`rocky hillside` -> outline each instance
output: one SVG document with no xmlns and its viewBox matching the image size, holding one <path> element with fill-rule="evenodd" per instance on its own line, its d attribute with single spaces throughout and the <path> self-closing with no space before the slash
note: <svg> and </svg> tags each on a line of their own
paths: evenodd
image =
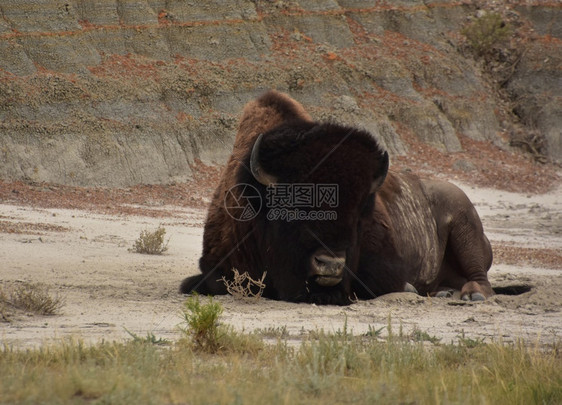
<svg viewBox="0 0 562 405">
<path fill-rule="evenodd" d="M 525 148 L 531 157 L 562 161 L 562 3 L 535 0 L 489 1 L 431 1 L 411 0 L 389 1 L 337 0 L 306 1 L 242 0 L 221 1 L 157 0 L 1 0 L 0 5 L 0 179 L 53 182 L 67 185 L 104 186 L 181 182 L 189 179 L 197 162 L 222 164 L 229 154 L 242 104 L 270 87 L 285 91 L 300 101 L 319 119 L 335 119 L 367 128 L 377 134 L 394 156 L 413 154 L 420 143 L 442 152 L 460 152 L 468 140 L 509 148 L 509 143 Z"/>
</svg>

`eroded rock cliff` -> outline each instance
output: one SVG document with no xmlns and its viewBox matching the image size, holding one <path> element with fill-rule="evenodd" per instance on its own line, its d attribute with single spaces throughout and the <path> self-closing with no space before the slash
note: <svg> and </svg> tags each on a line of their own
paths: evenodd
<svg viewBox="0 0 562 405">
<path fill-rule="evenodd" d="M 514 135 L 555 160 L 562 160 L 562 6 L 559 2 L 513 1 L 500 7 L 494 2 L 402 0 L 389 2 L 352 0 L 292 1 L 74 0 L 1 0 L 0 5 L 0 178 L 44 181 L 74 185 L 122 186 L 143 183 L 167 183 L 189 179 L 194 162 L 223 163 L 230 151 L 239 113 L 244 103 L 270 87 L 285 91 L 304 103 L 317 119 L 334 119 L 365 127 L 378 135 L 392 154 L 407 154 L 414 142 L 425 142 L 443 151 L 461 151 L 463 137 L 507 147 Z M 474 57 L 461 30 L 487 13 L 497 13 L 510 28 L 509 38 L 490 51 L 489 59 Z"/>
</svg>

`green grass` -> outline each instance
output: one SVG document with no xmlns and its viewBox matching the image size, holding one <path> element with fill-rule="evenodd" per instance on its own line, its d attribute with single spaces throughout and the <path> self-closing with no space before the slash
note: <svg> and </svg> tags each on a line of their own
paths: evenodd
<svg viewBox="0 0 562 405">
<path fill-rule="evenodd" d="M 147 337 L 142 337 L 133 332 L 129 331 L 128 329 L 124 328 L 125 331 L 132 337 L 133 341 L 133 342 L 140 343 L 144 343 L 156 345 L 170 345 L 171 341 L 167 339 L 161 338 L 156 337 L 152 332 L 148 332 L 146 336 Z"/>
<path fill-rule="evenodd" d="M 4 347 L 0 352 L 0 403 L 100 403 L 123 404 L 135 403 L 152 404 L 248 404 L 261 403 L 282 404 L 371 403 L 447 404 L 562 404 L 562 358 L 556 347 L 549 349 L 528 346 L 523 344 L 485 343 L 480 342 L 476 345 L 431 343 L 431 336 L 422 334 L 412 337 L 396 334 L 383 340 L 377 336 L 355 336 L 345 327 L 333 335 L 320 331 L 307 337 L 300 346 L 291 346 L 281 338 L 276 345 L 266 345 L 254 334 L 242 334 L 220 324 L 216 317 L 212 323 L 192 322 L 190 317 L 220 313 L 220 305 L 213 301 L 202 303 L 197 296 L 183 310 L 185 317 L 181 339 L 164 346 L 154 343 L 160 340 L 150 333 L 146 338 L 135 337 L 126 343 L 101 343 L 89 346 L 78 340 L 66 340 L 54 345 L 24 351 Z M 194 344 L 195 331 L 216 327 L 216 346 Z"/>
<path fill-rule="evenodd" d="M 420 329 L 415 329 L 410 335 L 412 340 L 420 342 L 426 341 L 434 344 L 438 344 L 441 340 L 441 339 L 436 337 L 436 336 L 429 335 L 427 332 L 419 330 Z"/>
</svg>

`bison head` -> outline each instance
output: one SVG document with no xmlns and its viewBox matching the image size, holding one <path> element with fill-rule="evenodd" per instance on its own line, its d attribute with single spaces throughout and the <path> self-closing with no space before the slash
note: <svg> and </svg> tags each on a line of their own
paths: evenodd
<svg viewBox="0 0 562 405">
<path fill-rule="evenodd" d="M 250 223 L 245 224 L 245 231 L 252 229 L 257 236 L 250 255 L 255 266 L 268 273 L 266 281 L 271 295 L 283 300 L 315 302 L 325 304 L 349 304 L 352 299 L 351 285 L 356 275 L 362 226 L 371 216 L 375 201 L 374 195 L 385 179 L 388 169 L 388 154 L 380 148 L 375 138 L 368 132 L 331 123 L 316 123 L 308 121 L 288 122 L 260 135 L 246 157 L 244 166 L 252 170 L 241 171 L 238 182 L 251 184 L 258 189 L 265 204 L 256 218 Z"/>
</svg>

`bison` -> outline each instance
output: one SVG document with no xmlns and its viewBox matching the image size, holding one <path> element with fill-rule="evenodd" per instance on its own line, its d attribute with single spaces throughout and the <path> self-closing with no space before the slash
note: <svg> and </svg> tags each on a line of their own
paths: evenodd
<svg viewBox="0 0 562 405">
<path fill-rule="evenodd" d="M 245 106 L 231 156 L 212 199 L 205 225 L 199 275 L 186 278 L 181 284 L 180 293 L 227 294 L 223 278 L 231 281 L 234 269 L 259 280 L 266 271 L 264 296 L 279 300 L 324 304 L 347 305 L 358 299 L 369 299 L 391 292 L 416 291 L 420 294 L 446 295 L 445 291 L 460 290 L 463 300 L 483 300 L 494 294 L 486 274 L 492 263 L 492 250 L 474 206 L 459 188 L 447 182 L 423 179 L 409 173 L 400 173 L 389 170 L 389 157 L 372 134 L 364 130 L 329 122 L 315 122 L 299 103 L 283 93 L 270 91 Z"/>
</svg>

